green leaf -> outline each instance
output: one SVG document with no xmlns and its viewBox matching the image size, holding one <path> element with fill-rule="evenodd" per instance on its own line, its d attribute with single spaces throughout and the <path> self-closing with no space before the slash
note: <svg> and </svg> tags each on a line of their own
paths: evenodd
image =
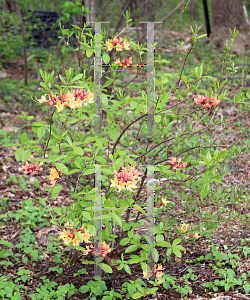
<svg viewBox="0 0 250 300">
<path fill-rule="evenodd" d="M 25 151 L 22 156 L 22 161 L 25 162 L 28 160 L 32 152 L 32 151 L 33 150 L 29 149 Z"/>
<path fill-rule="evenodd" d="M 53 194 L 57 194 L 56 195 L 62 190 L 62 185 L 58 185 L 58 184 L 54 186 L 53 190 Z"/>
<path fill-rule="evenodd" d="M 110 137 L 112 140 L 116 140 L 118 138 L 118 134 L 116 130 L 113 128 L 110 133 Z"/>
<path fill-rule="evenodd" d="M 168 249 L 166 254 L 168 255 L 166 256 L 170 256 L 172 252 L 172 248 L 170 248 Z"/>
<path fill-rule="evenodd" d="M 84 285 L 80 287 L 79 290 L 80 293 L 85 293 L 89 291 L 90 289 L 90 287 L 86 285 Z"/>
<path fill-rule="evenodd" d="M 77 146 L 73 146 L 73 149 L 74 153 L 80 156 L 84 156 L 83 155 L 84 152 L 82 148 Z"/>
<path fill-rule="evenodd" d="M 103 58 L 104 63 L 107 65 L 110 61 L 110 57 L 108 53 L 104 53 L 102 58 Z"/>
<path fill-rule="evenodd" d="M 131 108 L 134 109 L 137 107 L 137 102 L 135 100 L 131 100 L 130 103 Z"/>
<path fill-rule="evenodd" d="M 208 194 L 209 190 L 209 183 L 204 183 L 206 184 L 203 184 L 200 194 L 201 198 L 204 199 L 204 197 Z"/>
<path fill-rule="evenodd" d="M 138 245 L 132 245 L 128 247 L 125 251 L 125 253 L 127 253 L 135 251 L 137 248 L 138 250 Z"/>
<path fill-rule="evenodd" d="M 105 173 L 103 174 L 107 176 L 110 175 L 114 175 L 114 172 L 112 170 L 108 169 L 102 169 L 102 172 Z"/>
<path fill-rule="evenodd" d="M 136 258 L 133 258 L 128 260 L 127 263 L 130 264 L 134 264 L 140 262 L 141 262 L 141 261 L 140 257 Z"/>
<path fill-rule="evenodd" d="M 221 152 L 220 152 L 216 158 L 216 162 L 217 161 L 223 160 L 222 159 L 227 153 L 227 151 L 223 151 Z"/>
<path fill-rule="evenodd" d="M 110 215 L 117 224 L 121 227 L 122 227 L 122 219 L 114 213 L 110 212 L 107 214 Z"/>
<path fill-rule="evenodd" d="M 37 131 L 37 135 L 40 140 L 44 135 L 46 130 L 45 131 L 45 127 L 40 127 Z"/>
<path fill-rule="evenodd" d="M 25 141 L 26 143 L 27 137 L 27 133 L 25 132 L 23 133 L 22 134 L 20 139 L 22 144 L 24 145 Z"/>
<path fill-rule="evenodd" d="M 179 258 L 183 257 L 182 256 L 182 255 L 179 249 L 173 248 L 173 251 L 175 255 Z"/>
<path fill-rule="evenodd" d="M 173 246 L 177 245 L 181 243 L 181 239 L 179 238 L 178 238 L 174 240 L 172 246 Z"/>
<path fill-rule="evenodd" d="M 59 77 L 64 84 L 67 85 L 65 80 L 59 73 Z M 41 83 L 40 82 L 40 84 L 41 84 Z"/>
<path fill-rule="evenodd" d="M 99 163 L 103 165 L 107 165 L 107 163 L 106 159 L 100 156 L 95 156 L 95 160 L 99 162 Z"/>
<path fill-rule="evenodd" d="M 155 115 L 154 117 L 155 123 L 160 123 L 161 121 L 161 115 Z"/>
<path fill-rule="evenodd" d="M 92 236 L 95 236 L 96 235 L 96 231 L 94 226 L 90 224 L 87 224 L 87 228 Z"/>
<path fill-rule="evenodd" d="M 22 158 L 24 151 L 24 147 L 19 147 L 15 154 L 15 157 L 17 161 L 20 161 Z"/>
<path fill-rule="evenodd" d="M 154 294 L 158 289 L 158 287 L 154 287 L 152 288 L 147 290 L 146 294 Z"/>
<path fill-rule="evenodd" d="M 72 83 L 76 81 L 77 81 L 82 78 L 83 74 L 79 74 L 75 76 L 71 81 Z"/>
<path fill-rule="evenodd" d="M 207 36 L 207 34 L 205 34 L 198 36 L 197 39 L 199 39 Z"/>
<path fill-rule="evenodd" d="M 137 299 L 142 297 L 144 295 L 140 293 L 134 293 L 132 296 L 133 299 Z"/>
<path fill-rule="evenodd" d="M 84 176 L 95 173 L 95 169 L 90 169 L 90 168 L 86 170 L 85 170 L 83 174 L 83 176 Z"/>
<path fill-rule="evenodd" d="M 104 105 L 105 106 L 109 105 L 108 104 L 108 98 L 106 94 L 102 93 L 102 102 Z"/>
<path fill-rule="evenodd" d="M 63 164 L 61 163 L 55 163 L 55 165 L 58 169 L 60 171 L 63 173 L 68 174 L 69 170 L 68 172 L 68 168 Z"/>
<path fill-rule="evenodd" d="M 49 92 L 50 91 L 49 88 L 44 84 L 46 83 L 40 82 L 40 84 L 43 88 Z M 60 76 L 60 75 L 59 74 L 59 76 Z"/>
<path fill-rule="evenodd" d="M 93 49 L 87 49 L 86 54 L 86 55 L 88 58 L 91 57 L 93 53 Z"/>
<path fill-rule="evenodd" d="M 131 238 L 123 238 L 120 242 L 121 246 L 123 246 L 129 243 L 130 239 Z"/>
<path fill-rule="evenodd" d="M 91 217 L 89 213 L 85 211 L 82 212 L 83 217 L 90 221 L 91 221 L 92 218 Z"/>
<path fill-rule="evenodd" d="M 157 234 L 156 237 L 156 243 L 164 241 L 164 236 L 161 234 Z"/>
<path fill-rule="evenodd" d="M 107 273 L 113 273 L 113 270 L 112 269 L 109 265 L 102 263 L 100 264 L 102 269 Z"/>
<path fill-rule="evenodd" d="M 163 241 L 161 242 L 156 243 L 156 246 L 163 247 L 171 247 L 171 244 L 169 242 Z"/>
<path fill-rule="evenodd" d="M 129 274 L 131 274 L 131 270 L 129 266 L 125 264 L 124 266 L 124 270 Z"/>
</svg>

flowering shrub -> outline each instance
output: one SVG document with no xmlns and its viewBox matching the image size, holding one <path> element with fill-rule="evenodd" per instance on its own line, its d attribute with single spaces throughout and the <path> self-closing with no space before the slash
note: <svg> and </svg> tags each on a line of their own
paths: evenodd
<svg viewBox="0 0 250 300">
<path fill-rule="evenodd" d="M 26 133 L 22 133 L 20 146 L 15 155 L 18 161 L 26 162 L 34 151 L 42 157 L 35 159 L 41 162 L 48 173 L 51 186 L 44 189 L 56 199 L 62 188 L 60 182 L 65 180 L 71 189 L 70 196 L 75 202 L 68 207 L 60 209 L 58 220 L 51 220 L 55 225 L 60 226 L 62 222 L 68 221 L 60 235 L 65 245 L 72 245 L 85 253 L 91 253 L 109 265 L 102 266 L 105 272 L 112 273 L 113 259 L 121 254 L 121 248 L 125 247 L 125 252 L 130 253 L 138 250 L 139 255 L 131 255 L 129 263 L 140 263 L 144 273 L 147 257 L 148 245 L 142 242 L 148 239 L 142 234 L 136 233 L 135 229 L 144 225 L 146 212 L 145 207 L 147 188 L 152 181 L 155 185 L 155 198 L 162 199 L 155 208 L 156 216 L 155 230 L 156 234 L 154 254 L 156 264 L 160 258 L 157 247 L 170 248 L 166 251 L 168 260 L 171 252 L 180 258 L 185 247 L 179 245 L 182 239 L 176 238 L 171 243 L 165 240 L 166 236 L 175 236 L 179 234 L 187 233 L 188 224 L 183 223 L 179 231 L 175 225 L 176 219 L 169 225 L 168 217 L 159 214 L 164 210 L 168 210 L 171 205 L 177 205 L 181 202 L 186 213 L 196 213 L 197 205 L 191 206 L 195 198 L 203 199 L 211 197 L 211 187 L 223 183 L 223 178 L 226 174 L 219 164 L 232 156 L 235 150 L 218 151 L 222 148 L 230 149 L 230 145 L 217 144 L 212 135 L 222 123 L 215 110 L 220 108 L 217 97 L 199 96 L 194 102 L 208 108 L 216 114 L 210 119 L 210 114 L 205 115 L 207 124 L 202 128 L 197 129 L 197 124 L 203 120 L 204 111 L 193 107 L 193 95 L 199 88 L 201 81 L 206 75 L 206 67 L 202 64 L 192 71 L 189 77 L 182 74 L 176 78 L 172 87 L 166 87 L 166 83 L 172 74 L 162 74 L 156 78 L 154 113 L 154 136 L 148 141 L 142 137 L 147 137 L 146 107 L 149 96 L 140 87 L 133 97 L 125 93 L 126 85 L 122 88 L 115 86 L 116 73 L 112 70 L 114 78 L 108 79 L 103 88 L 111 87 L 112 95 L 106 95 L 104 88 L 101 92 L 101 109 L 107 113 L 98 119 L 94 106 L 93 82 L 83 73 L 75 75 L 72 69 L 65 70 L 65 77 L 59 76 L 62 82 L 61 86 L 54 84 L 54 88 L 60 89 L 60 94 L 56 96 L 52 89 L 54 73 L 48 74 L 40 70 L 43 81 L 41 85 L 48 92 L 37 101 L 41 104 L 48 102 L 51 107 L 51 118 L 48 125 L 45 121 L 32 123 L 32 129 L 37 135 L 39 142 L 30 142 Z M 139 54 L 139 61 L 142 61 L 142 51 L 140 46 L 132 41 L 128 42 L 121 37 L 110 39 L 105 42 L 108 52 L 115 48 L 119 52 L 123 50 L 133 49 Z M 96 218 L 95 205 L 99 189 L 92 184 L 97 165 L 101 165 L 102 193 L 102 214 Z M 95 222 L 102 217 L 102 232 L 106 240 L 99 243 L 97 249 L 91 244 L 85 248 L 80 246 L 81 240 L 90 243 L 89 239 L 96 237 Z M 31 166 L 27 162 L 23 168 L 27 174 L 41 170 L 36 163 Z M 213 91 L 220 99 L 228 100 L 226 92 L 216 85 Z M 90 58 L 94 51 L 80 39 L 80 44 Z M 153 272 L 157 278 L 163 276 L 162 265 L 158 263 Z M 155 178 L 148 178 L 148 169 L 143 163 L 153 166 Z M 130 269 L 123 259 L 117 269 L 124 268 L 129 273 Z M 133 58 L 115 63 L 130 65 Z M 97 120 L 100 133 L 93 131 L 93 125 Z M 229 50 L 232 45 L 230 40 L 229 48 L 225 50 L 225 56 L 230 60 Z M 32 118 L 23 113 L 23 117 L 29 124 Z M 181 157 L 177 160 L 173 155 L 182 156 L 185 161 L 181 163 Z M 136 209 L 138 212 L 135 218 L 130 218 Z M 199 238 L 198 232 L 188 237 Z M 192 40 L 192 48 L 196 38 L 196 31 Z M 179 191 L 173 187 L 173 182 L 178 185 Z M 244 99 L 235 98 L 233 102 L 242 101 Z M 81 130 L 90 125 L 90 131 Z M 49 172 L 46 165 L 53 165 Z M 139 165 L 143 174 L 139 176 Z M 78 224 L 82 224 L 81 228 L 75 229 Z M 175 172 L 170 169 L 173 164 Z M 159 184 L 162 178 L 163 186 Z M 96 183 L 99 176 L 95 176 Z M 63 109 L 68 106 L 70 110 Z M 160 56 L 158 62 L 162 62 Z M 188 163 L 190 168 L 186 169 Z"/>
</svg>

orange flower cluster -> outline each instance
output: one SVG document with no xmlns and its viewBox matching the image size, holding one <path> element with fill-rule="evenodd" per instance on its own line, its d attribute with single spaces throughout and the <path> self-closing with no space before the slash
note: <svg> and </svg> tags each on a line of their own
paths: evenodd
<svg viewBox="0 0 250 300">
<path fill-rule="evenodd" d="M 90 90 L 82 92 L 84 91 L 82 89 L 78 89 L 75 91 L 71 92 L 67 92 L 67 93 L 63 95 L 61 90 L 60 95 L 56 95 L 58 96 L 52 94 L 50 95 L 50 99 L 48 101 L 46 98 L 47 95 L 43 95 L 40 100 L 36 100 L 40 103 L 50 102 L 49 103 L 49 105 L 56 107 L 58 112 L 64 111 L 63 110 L 64 106 L 68 106 L 73 109 L 81 107 L 83 103 L 89 103 L 89 104 L 93 103 L 93 99 L 94 95 L 89 91 Z"/>
<path fill-rule="evenodd" d="M 38 171 L 42 171 L 44 169 L 40 167 L 44 164 L 43 163 L 42 161 L 39 165 L 36 164 L 38 164 L 37 160 L 35 163 L 31 163 L 30 166 L 26 160 L 26 162 L 24 166 L 22 166 L 23 171 L 24 170 L 27 170 L 22 173 L 27 174 L 32 173 L 32 175 L 35 175 Z"/>
<path fill-rule="evenodd" d="M 67 246 L 72 242 L 74 246 L 79 246 L 80 242 L 80 241 L 77 237 L 73 232 L 73 228 L 71 227 L 67 227 L 65 226 L 69 226 L 74 224 L 69 224 L 68 222 L 64 224 L 65 228 L 71 231 L 66 231 L 65 229 L 61 232 L 60 233 L 60 239 L 63 239 L 65 245 L 67 245 Z M 81 228 L 76 230 L 76 232 L 79 232 L 83 239 L 86 243 L 89 243 L 89 239 L 91 236 L 91 235 L 87 229 L 85 229 L 85 232 L 81 232 L 84 230 L 84 226 L 83 224 Z"/>
<path fill-rule="evenodd" d="M 160 201 L 158 201 L 158 206 L 165 205 L 166 205 L 171 201 L 167 201 L 166 198 L 162 198 L 162 200 L 161 198 L 162 202 Z"/>
<path fill-rule="evenodd" d="M 158 268 L 157 266 L 156 263 L 153 271 L 153 272 L 156 278 L 157 276 L 157 279 L 161 279 L 163 273 L 162 271 L 163 269 L 161 264 L 158 264 Z M 148 271 L 144 272 L 143 273 L 143 277 L 146 278 L 150 276 L 148 275 L 150 275 Z M 147 265 L 146 266 L 147 268 Z"/>
<path fill-rule="evenodd" d="M 185 233 L 186 232 L 187 234 L 187 228 L 188 230 L 189 224 L 185 224 L 185 222 L 183 222 L 180 227 L 180 231 L 183 233 Z"/>
<path fill-rule="evenodd" d="M 122 51 L 122 48 L 126 49 L 124 50 L 129 50 L 130 45 L 125 39 L 124 41 L 122 37 L 119 38 L 119 40 L 115 37 L 112 39 L 108 39 L 108 41 L 106 41 L 106 46 L 108 47 L 108 51 L 112 51 L 113 47 L 117 48 L 116 49 L 116 51 Z"/>
<path fill-rule="evenodd" d="M 194 235 L 191 235 L 185 236 L 185 238 L 194 237 L 198 239 L 200 237 L 197 231 Z"/>
<path fill-rule="evenodd" d="M 180 168 L 186 168 L 187 164 L 187 162 L 182 162 L 184 163 L 180 164 L 181 160 L 181 158 L 178 159 L 178 161 L 176 161 L 176 157 L 172 157 L 171 162 L 172 165 L 175 165 L 174 169 L 175 167 L 175 169 Z"/>
<path fill-rule="evenodd" d="M 128 58 L 130 59 L 124 58 L 122 62 L 121 62 L 119 58 L 115 61 L 113 65 L 117 65 L 121 66 L 128 67 L 131 65 L 132 65 L 132 57 Z"/>
<path fill-rule="evenodd" d="M 211 97 L 213 98 L 211 100 L 208 96 L 198 95 L 198 98 L 194 98 L 195 103 L 198 105 L 202 104 L 204 108 L 207 107 L 209 108 L 211 106 L 209 105 L 214 106 L 219 104 L 219 98 L 218 100 L 216 96 Z"/>
<path fill-rule="evenodd" d="M 103 242 L 102 243 L 103 246 L 101 248 L 101 241 L 99 241 L 97 250 L 92 244 L 90 246 L 86 246 L 87 250 L 84 250 L 84 254 L 87 255 L 89 251 L 90 252 L 94 253 L 92 254 L 96 256 L 102 255 L 102 257 L 104 257 L 109 253 L 111 252 L 111 249 L 110 249 L 108 244 L 105 243 L 105 241 Z"/>
<path fill-rule="evenodd" d="M 51 168 L 50 174 L 49 177 L 50 182 L 52 186 L 54 186 L 57 180 L 61 177 L 58 176 L 62 174 L 59 170 L 59 175 L 56 169 L 55 168 Z"/>
<path fill-rule="evenodd" d="M 124 189 L 126 189 L 132 191 L 133 191 L 134 188 L 137 188 L 136 184 L 140 179 L 139 174 L 137 170 L 135 170 L 135 167 L 129 167 L 129 169 L 125 168 L 127 167 L 122 166 L 122 171 L 118 173 L 115 169 L 114 172 L 114 180 L 111 180 L 112 183 L 111 187 L 116 187 L 120 191 Z"/>
<path fill-rule="evenodd" d="M 161 264 L 158 264 L 158 269 L 155 263 L 155 267 L 153 272 L 154 272 L 155 277 L 159 278 L 162 277 L 163 272 L 162 271 L 163 269 Z"/>
</svg>

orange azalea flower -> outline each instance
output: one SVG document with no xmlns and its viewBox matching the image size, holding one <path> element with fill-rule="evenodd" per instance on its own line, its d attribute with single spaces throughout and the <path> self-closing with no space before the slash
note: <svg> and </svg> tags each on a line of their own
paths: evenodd
<svg viewBox="0 0 250 300">
<path fill-rule="evenodd" d="M 122 167 L 122 171 L 118 173 L 115 169 L 114 172 L 114 180 L 111 180 L 111 183 L 112 181 L 111 187 L 116 187 L 120 191 L 124 189 L 126 189 L 132 191 L 134 191 L 131 189 L 137 188 L 136 184 L 140 179 L 138 175 L 139 174 L 137 170 L 135 170 L 135 167 L 129 167 L 129 169 Z"/>
<path fill-rule="evenodd" d="M 30 166 L 26 160 L 26 162 L 24 166 L 22 166 L 23 171 L 24 170 L 27 170 L 23 172 L 25 173 L 23 174 L 27 174 L 32 173 L 32 175 L 34 175 L 38 172 L 36 171 L 42 171 L 43 169 L 44 168 L 40 168 L 43 164 L 43 162 L 42 162 L 38 165 L 37 166 L 38 162 L 36 161 L 35 163 L 31 163 Z"/>
<path fill-rule="evenodd" d="M 123 47 L 126 50 L 130 50 L 130 45 L 125 39 L 124 42 L 122 37 L 121 36 L 118 40 L 115 36 L 113 39 L 108 39 L 105 44 L 106 44 L 107 48 L 108 46 L 108 51 L 111 51 L 115 46 L 116 50 L 117 51 L 122 51 Z"/>
<path fill-rule="evenodd" d="M 46 97 L 47 95 L 42 96 L 40 100 L 36 100 L 40 103 L 49 102 L 49 105 L 56 107 L 57 111 L 59 112 L 63 111 L 64 107 L 64 106 L 68 106 L 72 109 L 79 108 L 80 106 L 81 108 L 83 103 L 89 103 L 89 104 L 93 103 L 94 94 L 89 91 L 90 90 L 82 92 L 82 89 L 77 89 L 76 91 L 70 92 L 69 91 L 65 94 L 63 95 L 61 90 L 59 95 L 53 95 L 51 92 L 50 96 L 50 100 L 47 100 Z"/>
<path fill-rule="evenodd" d="M 180 231 L 183 233 L 187 232 L 187 230 L 189 226 L 189 224 L 186 224 L 183 222 L 180 227 Z"/>
<path fill-rule="evenodd" d="M 77 236 L 73 233 L 73 227 L 66 227 L 67 226 L 74 226 L 74 224 L 68 222 L 64 224 L 64 226 L 70 231 L 68 233 L 65 229 L 61 232 L 60 233 L 60 238 L 64 240 L 65 245 L 70 245 L 68 244 L 72 241 L 74 246 L 79 246 L 80 242 L 80 241 Z M 84 225 L 81 225 L 83 226 L 75 231 L 78 232 L 79 232 L 83 238 L 83 241 L 84 239 L 85 243 L 89 243 L 89 238 L 93 235 L 89 234 L 89 231 L 85 229 L 85 233 L 81 232 L 84 228 Z"/>
<path fill-rule="evenodd" d="M 63 111 L 64 105 L 64 104 L 58 101 L 56 105 L 54 105 L 57 109 L 58 113 L 59 112 Z"/>
<path fill-rule="evenodd" d="M 124 39 L 123 45 L 125 50 L 130 50 L 130 44 L 125 40 Z"/>
<path fill-rule="evenodd" d="M 73 240 L 73 246 L 79 246 L 80 242 L 80 241 L 77 237 L 76 235 Z"/>
<path fill-rule="evenodd" d="M 198 98 L 194 98 L 195 103 L 198 105 L 202 104 L 204 108 L 207 107 L 208 107 L 209 109 L 210 105 L 214 106 L 219 104 L 219 101 L 216 96 L 213 96 L 211 100 L 208 96 L 198 95 Z"/>
<path fill-rule="evenodd" d="M 87 93 L 86 90 L 83 94 L 84 99 L 83 100 L 84 103 L 88 103 L 90 104 L 94 102 L 93 100 L 94 96 L 93 93 L 91 93 L 88 89 Z"/>
<path fill-rule="evenodd" d="M 198 239 L 200 237 L 197 231 L 194 235 L 191 235 L 185 236 L 185 238 L 194 237 Z"/>
<path fill-rule="evenodd" d="M 60 178 L 58 173 L 56 169 L 55 168 L 51 168 L 51 173 L 50 171 L 49 179 L 51 183 L 52 186 L 54 186 L 57 180 Z M 59 173 L 61 174 L 60 170 Z"/>
<path fill-rule="evenodd" d="M 44 94 L 41 98 L 42 99 L 37 100 L 39 99 L 36 100 L 40 103 L 43 103 L 51 101 L 46 99 L 47 93 L 45 96 Z"/>
<path fill-rule="evenodd" d="M 118 65 L 116 64 L 121 65 L 122 65 L 122 64 L 119 58 L 117 59 L 116 59 L 113 65 Z"/>
<path fill-rule="evenodd" d="M 132 57 L 128 58 L 130 59 L 124 58 L 122 62 L 121 62 L 119 58 L 115 60 L 115 61 L 113 65 L 117 65 L 127 67 L 131 65 L 132 65 Z"/>
<path fill-rule="evenodd" d="M 163 272 L 162 271 L 163 269 L 161 264 L 158 264 L 158 269 L 155 264 L 154 273 L 154 275 L 158 278 L 156 279 L 160 279 L 160 277 L 162 277 Z"/>
<path fill-rule="evenodd" d="M 219 104 L 219 98 L 218 100 L 216 96 L 213 96 L 213 97 L 210 102 L 211 105 L 214 106 Z"/>
<path fill-rule="evenodd" d="M 109 245 L 104 242 L 106 241 L 102 242 L 103 246 L 101 248 L 101 241 L 99 241 L 97 250 L 92 244 L 90 246 L 86 246 L 86 250 L 83 250 L 84 255 L 86 255 L 89 253 L 87 252 L 92 252 L 93 255 L 97 256 L 102 255 L 102 257 L 104 257 L 109 253 L 111 252 L 111 249 L 109 249 Z"/>
<path fill-rule="evenodd" d="M 156 264 L 155 264 L 154 268 L 153 273 L 158 280 L 160 280 L 162 276 L 163 272 L 162 271 L 163 269 L 161 264 L 158 264 L 158 268 Z M 150 273 L 152 274 L 152 273 L 148 271 L 146 269 L 146 272 L 143 271 L 143 277 L 145 278 L 150 277 Z M 147 269 L 147 265 L 146 263 L 146 267 Z"/>
<path fill-rule="evenodd" d="M 112 51 L 113 47 L 112 39 L 111 41 L 110 38 L 107 42 L 106 40 L 106 44 L 108 48 L 108 51 Z"/>
<path fill-rule="evenodd" d="M 184 163 L 180 164 L 181 160 L 181 158 L 178 159 L 178 161 L 176 161 L 176 157 L 172 157 L 171 162 L 172 165 L 175 165 L 174 169 L 181 168 L 186 168 L 187 164 L 187 162 L 182 162 Z"/>
</svg>

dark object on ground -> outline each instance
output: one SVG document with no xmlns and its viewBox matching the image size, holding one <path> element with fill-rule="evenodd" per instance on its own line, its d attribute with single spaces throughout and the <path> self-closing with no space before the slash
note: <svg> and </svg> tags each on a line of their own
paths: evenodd
<svg viewBox="0 0 250 300">
<path fill-rule="evenodd" d="M 29 29 L 30 29 L 32 37 L 30 41 L 30 45 L 37 47 L 49 48 L 53 46 L 57 46 L 59 42 L 58 36 L 61 36 L 61 33 L 59 23 L 60 19 L 62 16 L 61 14 L 54 11 L 48 11 L 36 10 L 32 11 L 28 9 L 26 13 L 23 17 L 24 23 L 28 33 Z M 68 22 L 61 22 L 62 26 L 66 29 L 70 29 L 73 23 L 72 21 Z M 76 47 L 79 45 L 74 35 L 70 39 L 70 44 Z M 85 17 L 83 15 L 83 21 L 82 28 L 84 28 Z M 92 35 L 96 34 L 93 29 L 91 31 Z"/>
<path fill-rule="evenodd" d="M 54 11 L 44 11 L 36 10 L 32 11 L 28 9 L 26 13 L 23 17 L 24 22 L 27 30 L 31 29 L 32 40 L 31 41 L 35 46 L 40 47 L 48 48 L 54 46 L 58 44 L 58 35 L 60 35 L 60 30 L 58 21 L 61 16 L 60 14 Z"/>
<path fill-rule="evenodd" d="M 210 24 L 209 15 L 207 3 L 207 0 L 203 0 L 203 5 L 205 18 L 206 24 L 207 36 L 208 38 L 211 32 Z"/>
</svg>

